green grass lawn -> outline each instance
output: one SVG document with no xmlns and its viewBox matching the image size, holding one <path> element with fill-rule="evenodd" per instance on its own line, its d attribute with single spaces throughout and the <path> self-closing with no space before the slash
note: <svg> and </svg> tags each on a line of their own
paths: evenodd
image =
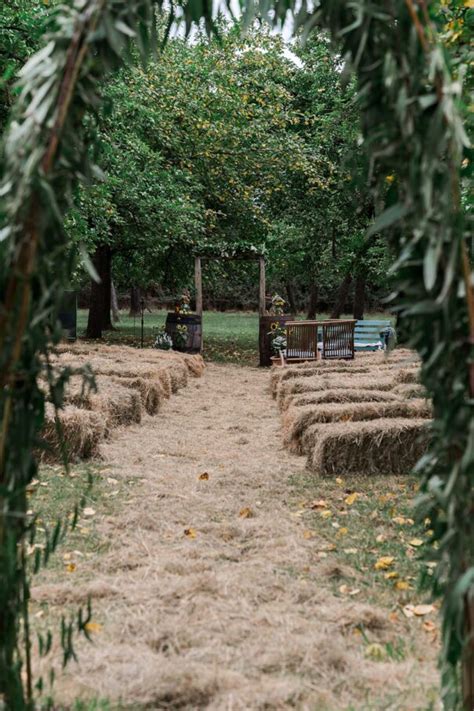
<svg viewBox="0 0 474 711">
<path fill-rule="evenodd" d="M 206 360 L 258 366 L 258 339 L 259 317 L 257 312 L 222 312 L 208 311 L 203 314 L 203 341 L 204 347 L 203 354 Z M 139 347 L 141 340 L 141 317 L 130 318 L 126 311 L 121 311 L 120 319 L 114 331 L 109 331 L 104 334 L 104 340 L 108 343 L 122 343 Z M 146 346 L 152 346 L 154 335 L 165 324 L 167 311 L 159 310 L 151 313 L 146 311 L 144 315 L 144 342 Z M 82 336 L 85 330 L 87 322 L 87 310 L 78 310 L 78 337 Z M 367 319 L 374 319 L 389 318 L 386 314 L 379 312 L 365 315 Z M 318 319 L 325 319 L 329 317 L 328 313 L 318 314 Z M 345 318 L 353 318 L 349 314 Z"/>
</svg>

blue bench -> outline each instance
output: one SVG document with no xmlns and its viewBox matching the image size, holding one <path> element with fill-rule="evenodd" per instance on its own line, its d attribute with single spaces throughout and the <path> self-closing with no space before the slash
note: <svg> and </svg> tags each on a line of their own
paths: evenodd
<svg viewBox="0 0 474 711">
<path fill-rule="evenodd" d="M 357 320 L 355 326 L 355 331 L 354 346 L 356 352 L 371 351 L 375 351 L 383 348 L 383 344 L 380 337 L 380 332 L 386 328 L 392 325 L 390 320 Z"/>
</svg>

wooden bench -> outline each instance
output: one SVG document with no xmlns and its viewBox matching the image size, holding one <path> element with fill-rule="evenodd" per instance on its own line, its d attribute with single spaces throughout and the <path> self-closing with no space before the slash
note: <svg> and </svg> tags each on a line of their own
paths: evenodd
<svg viewBox="0 0 474 711">
<path fill-rule="evenodd" d="M 391 326 L 391 322 L 388 320 L 357 320 L 355 324 L 355 352 L 374 351 L 381 349 L 383 345 L 380 337 L 380 333 L 383 329 Z"/>
<path fill-rule="evenodd" d="M 280 354 L 283 365 L 317 359 L 321 357 L 325 359 L 354 359 L 354 334 L 355 320 L 328 320 L 326 321 L 287 321 L 286 326 L 286 332 L 287 346 L 286 351 Z"/>
</svg>

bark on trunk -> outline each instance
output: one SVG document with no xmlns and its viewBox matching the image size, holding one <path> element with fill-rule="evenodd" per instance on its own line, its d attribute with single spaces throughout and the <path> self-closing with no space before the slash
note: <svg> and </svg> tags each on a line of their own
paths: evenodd
<svg viewBox="0 0 474 711">
<path fill-rule="evenodd" d="M 314 320 L 316 319 L 318 303 L 319 290 L 317 284 L 312 284 L 310 289 L 310 293 L 307 318 L 309 320 Z"/>
<path fill-rule="evenodd" d="M 366 282 L 365 277 L 362 273 L 356 277 L 354 294 L 353 311 L 353 318 L 361 321 L 364 317 L 365 303 L 365 292 Z"/>
<path fill-rule="evenodd" d="M 290 314 L 297 315 L 297 307 L 295 297 L 293 284 L 290 282 L 286 282 L 286 289 L 288 302 L 290 309 Z"/>
<path fill-rule="evenodd" d="M 103 330 L 112 328 L 110 317 L 111 295 L 111 251 L 109 246 L 105 245 L 101 245 L 97 247 L 93 257 L 93 263 L 100 278 L 100 282 L 91 281 L 90 303 L 86 336 L 94 339 L 101 338 Z"/>
<path fill-rule="evenodd" d="M 141 296 L 141 292 L 140 287 L 132 286 L 130 290 L 130 306 L 129 317 L 135 317 L 141 314 L 140 302 Z"/>
<path fill-rule="evenodd" d="M 346 304 L 352 279 L 352 275 L 349 273 L 346 274 L 339 287 L 337 294 L 335 303 L 332 311 L 330 317 L 332 319 L 339 319 L 344 310 L 345 304 Z"/>
<path fill-rule="evenodd" d="M 112 321 L 117 324 L 120 320 L 119 308 L 118 303 L 117 295 L 115 287 L 113 281 L 111 283 L 111 301 Z"/>
</svg>

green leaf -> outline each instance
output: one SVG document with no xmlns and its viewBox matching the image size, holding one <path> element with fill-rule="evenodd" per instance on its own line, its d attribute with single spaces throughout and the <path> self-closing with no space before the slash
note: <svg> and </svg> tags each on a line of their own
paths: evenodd
<svg viewBox="0 0 474 711">
<path fill-rule="evenodd" d="M 397 203 L 386 210 L 380 215 L 377 218 L 369 229 L 366 234 L 366 239 L 392 226 L 396 223 L 405 218 L 409 211 L 408 207 L 401 203 Z"/>
</svg>

